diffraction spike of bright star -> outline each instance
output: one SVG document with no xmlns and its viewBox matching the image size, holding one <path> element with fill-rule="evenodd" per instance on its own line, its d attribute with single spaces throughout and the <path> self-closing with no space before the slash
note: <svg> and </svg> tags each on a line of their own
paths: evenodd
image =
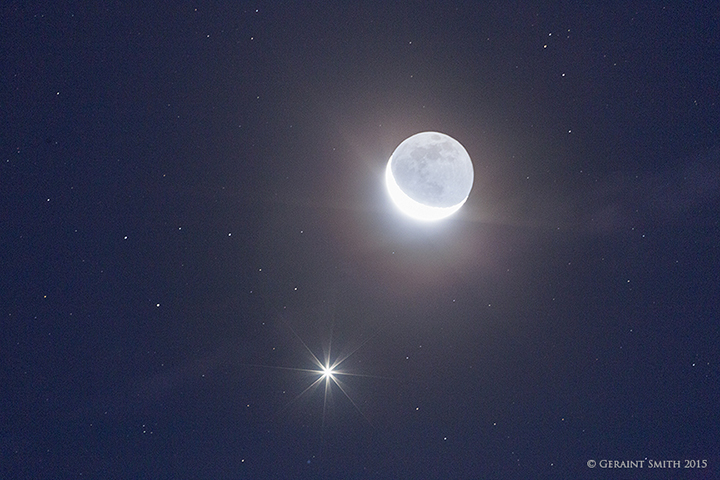
<svg viewBox="0 0 720 480">
<path fill-rule="evenodd" d="M 359 407 L 348 393 L 346 388 L 343 383 L 338 377 L 343 376 L 369 377 L 380 378 L 373 376 L 347 372 L 337 369 L 341 364 L 361 348 L 367 341 L 363 343 L 346 355 L 342 357 L 336 358 L 331 364 L 332 346 L 332 337 L 324 361 L 319 359 L 297 333 L 288 325 L 290 330 L 310 355 L 313 362 L 319 368 L 315 370 L 285 367 L 286 369 L 300 371 L 307 371 L 318 374 L 318 378 L 297 396 L 293 401 L 297 400 L 310 390 L 314 390 L 324 379 L 323 418 L 323 427 L 324 425 L 328 401 L 331 392 L 332 384 L 336 385 L 353 405 L 358 412 L 370 423 Z"/>
<path fill-rule="evenodd" d="M 281 412 L 287 410 L 290 406 L 309 392 L 315 391 L 320 385 L 324 383 L 323 401 L 322 428 L 324 428 L 328 404 L 331 397 L 331 393 L 334 385 L 338 388 L 365 420 L 371 425 L 372 424 L 349 394 L 345 384 L 339 377 L 363 377 L 379 379 L 396 380 L 388 377 L 347 372 L 340 368 L 343 362 L 352 356 L 370 340 L 374 335 L 370 337 L 348 353 L 332 360 L 332 332 L 330 342 L 322 360 L 316 355 L 290 325 L 285 323 L 287 327 L 306 350 L 315 368 L 306 368 L 250 364 L 245 365 L 274 369 L 310 373 L 316 375 L 315 379 L 284 407 Z"/>
</svg>

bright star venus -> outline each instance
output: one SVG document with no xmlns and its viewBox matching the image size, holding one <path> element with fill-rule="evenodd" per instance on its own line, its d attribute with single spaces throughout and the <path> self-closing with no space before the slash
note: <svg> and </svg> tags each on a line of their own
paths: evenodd
<svg viewBox="0 0 720 480">
<path fill-rule="evenodd" d="M 335 380 L 334 379 L 333 375 L 334 371 L 334 367 L 327 366 L 323 366 L 321 370 L 323 378 Z"/>
<path fill-rule="evenodd" d="M 299 367 L 247 364 L 245 365 L 310 374 L 313 379 L 280 410 L 285 411 L 302 398 L 312 394 L 322 387 L 322 422 L 321 429 L 325 426 L 328 409 L 333 401 L 332 391 L 338 389 L 364 419 L 371 425 L 372 424 L 351 395 L 346 384 L 340 377 L 360 377 L 390 380 L 396 380 L 391 378 L 352 372 L 342 369 L 341 365 L 351 357 L 371 339 L 375 336 L 370 336 L 353 349 L 347 353 L 333 356 L 332 341 L 332 334 L 329 342 L 322 355 L 318 356 L 288 323 L 283 322 L 295 338 L 304 348 L 312 365 L 305 368 Z"/>
<path fill-rule="evenodd" d="M 356 350 L 343 357 L 336 359 L 334 363 L 330 363 L 330 349 L 328 348 L 327 356 L 324 363 L 319 359 L 299 336 L 295 334 L 310 355 L 313 361 L 317 366 L 319 370 L 314 370 L 298 368 L 285 368 L 290 370 L 311 372 L 319 376 L 294 399 L 296 400 L 303 396 L 306 392 L 313 391 L 324 381 L 323 410 L 323 424 L 332 385 L 336 385 L 353 405 L 361 415 L 367 419 L 358 406 L 348 393 L 346 388 L 343 383 L 338 377 L 342 375 L 349 376 L 359 376 L 364 377 L 369 375 L 345 372 L 338 370 L 337 367 L 344 361 L 353 354 Z"/>
</svg>

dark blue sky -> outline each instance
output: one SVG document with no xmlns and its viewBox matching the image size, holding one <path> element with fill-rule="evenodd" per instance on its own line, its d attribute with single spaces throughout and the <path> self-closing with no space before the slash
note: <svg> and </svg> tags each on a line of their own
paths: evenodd
<svg viewBox="0 0 720 480">
<path fill-rule="evenodd" d="M 0 118 L 0 478 L 185 478 L 232 479 L 717 478 L 720 470 L 720 208 L 720 10 L 715 2 L 599 2 L 454 2 L 104 2 L 94 6 L 65 2 L 7 2 L 2 6 Z M 399 214 L 384 191 L 383 170 L 392 151 L 403 139 L 422 131 L 441 131 L 461 141 L 473 160 L 476 178 L 470 197 L 458 214 L 435 224 L 419 224 Z M 303 392 L 318 375 L 293 369 L 315 369 L 310 353 L 346 359 L 326 401 L 322 388 Z M 648 460 L 708 460 L 706 469 L 650 470 Z M 645 460 L 645 468 L 610 472 L 587 461 Z"/>
</svg>

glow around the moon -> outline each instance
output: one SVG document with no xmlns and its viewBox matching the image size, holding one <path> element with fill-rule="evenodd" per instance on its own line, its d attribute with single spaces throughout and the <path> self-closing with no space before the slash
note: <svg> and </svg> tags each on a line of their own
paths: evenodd
<svg viewBox="0 0 720 480">
<path fill-rule="evenodd" d="M 385 178 L 390 197 L 399 209 L 407 215 L 417 219 L 429 221 L 445 218 L 459 210 L 468 198 L 473 182 L 474 175 L 472 163 L 467 152 L 461 144 L 450 136 L 437 132 L 422 132 L 408 138 L 397 147 L 388 161 Z"/>
</svg>

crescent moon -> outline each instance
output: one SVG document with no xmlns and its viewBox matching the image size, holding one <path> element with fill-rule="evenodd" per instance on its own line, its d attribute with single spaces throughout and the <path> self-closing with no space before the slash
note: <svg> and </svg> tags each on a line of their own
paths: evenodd
<svg viewBox="0 0 720 480">
<path fill-rule="evenodd" d="M 408 138 L 397 147 L 391 156 L 386 167 L 385 178 L 386 186 L 390 197 L 396 206 L 405 214 L 413 218 L 424 221 L 434 221 L 450 216 L 461 208 L 468 198 L 473 182 L 473 169 L 471 160 L 463 146 L 453 138 L 439 132 L 422 132 Z M 404 190 L 398 182 L 393 172 L 394 167 L 396 172 L 401 171 L 404 176 Z"/>
</svg>

